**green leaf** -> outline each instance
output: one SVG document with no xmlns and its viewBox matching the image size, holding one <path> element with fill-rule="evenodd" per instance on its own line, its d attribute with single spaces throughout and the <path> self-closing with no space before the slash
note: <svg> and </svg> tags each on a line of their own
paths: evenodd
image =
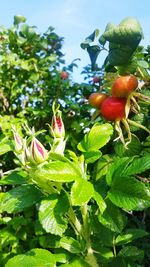
<svg viewBox="0 0 150 267">
<path fill-rule="evenodd" d="M 54 267 L 56 266 L 56 262 L 55 257 L 52 253 L 47 250 L 43 249 L 41 249 L 35 248 L 37 249 L 33 249 L 24 254 L 18 255 L 10 259 L 5 266 L 6 267 L 16 267 L 18 266 L 25 267 L 29 266 L 34 267 Z"/>
<path fill-rule="evenodd" d="M 90 182 L 83 179 L 78 180 L 80 181 L 75 181 L 71 189 L 71 197 L 72 205 L 76 205 L 81 206 L 88 202 L 91 198 L 93 196 L 94 190 L 93 186 Z"/>
<path fill-rule="evenodd" d="M 103 246 L 112 248 L 111 247 L 113 246 L 114 232 L 113 232 L 108 228 L 101 224 L 98 220 L 97 216 L 92 216 L 95 218 L 91 218 L 91 223 L 92 221 L 91 228 L 91 229 L 93 232 L 94 233 L 92 238 L 94 246 L 94 248 L 95 246 L 97 251 L 97 247 Z"/>
<path fill-rule="evenodd" d="M 140 141 L 137 136 L 133 135 L 132 136 L 132 140 L 128 146 L 128 148 L 127 150 L 121 142 L 119 142 L 115 143 L 115 148 L 114 146 L 116 154 L 120 157 L 131 157 L 137 155 L 139 155 L 142 149 L 142 145 Z"/>
<path fill-rule="evenodd" d="M 95 164 L 94 174 L 95 180 L 99 180 L 101 178 L 106 175 L 109 170 L 112 163 L 112 162 L 111 158 L 107 155 L 103 155 L 98 161 L 96 165 Z"/>
<path fill-rule="evenodd" d="M 85 160 L 87 164 L 92 163 L 93 163 L 100 158 L 102 154 L 101 151 L 88 151 L 84 153 Z"/>
<path fill-rule="evenodd" d="M 99 221 L 106 227 L 110 229 L 111 231 L 119 233 L 122 231 L 126 224 L 126 218 L 118 208 L 111 203 L 109 199 L 107 199 L 106 202 L 107 207 L 106 208 L 103 213 L 98 216 Z"/>
<path fill-rule="evenodd" d="M 125 158 L 120 158 L 116 157 L 112 165 L 110 166 L 106 175 L 106 180 L 108 185 L 110 186 L 114 178 L 119 176 L 123 176 L 124 170 L 126 170 L 127 167 L 130 163 L 131 162 L 132 164 L 133 158 L 123 157 Z"/>
<path fill-rule="evenodd" d="M 99 207 L 99 209 L 101 213 L 102 214 L 106 208 L 107 207 L 105 202 L 101 195 L 95 190 L 94 193 L 93 197 Z"/>
<path fill-rule="evenodd" d="M 18 25 L 18 24 L 26 22 L 26 18 L 24 16 L 20 15 L 15 15 L 14 18 L 14 25 Z"/>
<path fill-rule="evenodd" d="M 91 62 L 91 66 L 92 70 L 95 70 L 96 62 L 98 56 L 101 50 L 99 46 L 97 45 L 91 45 L 93 46 L 88 46 L 87 49 L 87 51 L 89 55 Z"/>
<path fill-rule="evenodd" d="M 27 176 L 27 175 L 28 174 L 23 171 L 16 171 L 14 170 L 13 172 L 6 176 L 2 177 L 2 179 L 0 181 L 0 185 L 17 185 L 26 183 L 27 179 L 26 180 Z"/>
<path fill-rule="evenodd" d="M 128 246 L 123 248 L 119 251 L 118 256 L 120 256 L 124 258 L 129 259 L 133 261 L 138 261 L 136 260 L 141 261 L 144 257 L 144 252 L 140 249 L 136 248 L 138 247 L 132 246 Z"/>
<path fill-rule="evenodd" d="M 144 68 L 145 69 L 149 69 L 149 65 L 147 61 L 143 60 L 138 60 L 137 62 L 138 66 Z"/>
<path fill-rule="evenodd" d="M 56 250 L 55 251 L 55 256 L 56 262 L 61 263 L 68 263 L 71 258 L 72 254 L 71 254 L 65 250 L 61 248 L 60 248 Z"/>
<path fill-rule="evenodd" d="M 15 188 L 3 194 L 0 205 L 0 208 L 1 212 L 5 211 L 9 213 L 14 213 L 22 211 L 28 207 L 32 206 L 33 205 L 38 202 L 41 199 L 42 195 L 41 191 L 38 189 L 33 185 L 22 185 L 20 186 Z"/>
<path fill-rule="evenodd" d="M 80 44 L 81 48 L 83 49 L 87 49 L 90 45 L 90 44 L 92 41 L 93 40 L 86 38 L 88 39 L 84 39 L 86 40 Z"/>
<path fill-rule="evenodd" d="M 47 181 L 66 182 L 70 182 L 81 178 L 82 177 L 82 173 L 81 170 L 78 165 L 71 162 L 54 161 L 46 164 L 42 166 L 37 166 L 35 170 L 34 168 L 30 170 L 29 174 L 33 181 L 37 182 L 37 185 L 39 181 L 40 182 L 46 183 Z"/>
<path fill-rule="evenodd" d="M 60 237 L 55 235 L 50 234 L 46 234 L 38 237 L 40 246 L 43 248 L 59 248 L 60 246 Z"/>
<path fill-rule="evenodd" d="M 73 238 L 72 237 L 64 236 L 66 237 L 62 237 L 60 240 L 60 246 L 65 249 L 72 253 L 76 253 L 75 254 L 81 253 L 82 249 L 81 251 L 81 246 L 79 242 Z"/>
<path fill-rule="evenodd" d="M 81 258 L 77 258 L 77 257 L 73 259 L 70 263 L 61 265 L 60 267 L 91 267 L 91 265 L 90 265 Z"/>
<path fill-rule="evenodd" d="M 68 210 L 69 208 L 69 204 L 68 199 L 65 194 L 66 193 L 63 193 L 59 195 L 55 194 L 51 194 L 47 199 L 42 200 L 39 209 L 39 220 L 44 230 L 48 233 L 50 233 L 56 235 L 62 236 L 65 231 L 67 227 L 67 223 L 63 216 Z"/>
<path fill-rule="evenodd" d="M 18 242 L 18 238 L 15 234 L 15 231 L 14 233 L 6 227 L 2 229 L 1 228 L 0 235 L 0 251 L 6 250 L 5 249 L 9 246 L 13 246 L 13 244 L 17 244 Z"/>
<path fill-rule="evenodd" d="M 137 45 L 141 40 L 143 36 L 142 28 L 141 28 L 140 24 L 135 18 L 131 17 L 126 17 L 126 18 L 122 20 L 120 24 L 118 26 L 114 26 L 105 31 L 103 35 L 105 39 L 113 43 L 130 45 L 136 47 Z"/>
<path fill-rule="evenodd" d="M 94 40 L 96 36 L 97 37 L 99 33 L 99 31 L 97 28 L 93 33 L 86 38 L 84 42 L 81 43 L 81 48 L 84 49 L 88 48 L 90 46 L 90 42 L 91 44 Z"/>
<path fill-rule="evenodd" d="M 132 242 L 132 241 L 137 239 L 140 238 L 141 238 L 148 235 L 148 234 L 145 230 L 141 229 L 128 229 L 124 232 L 126 233 L 123 233 L 117 236 L 116 241 L 115 239 L 115 244 L 119 246 L 125 244 Z"/>
<path fill-rule="evenodd" d="M 5 138 L 1 140 L 0 143 L 0 155 L 2 155 L 8 152 L 13 150 L 13 145 L 11 141 L 6 138 Z"/>
<path fill-rule="evenodd" d="M 126 210 L 142 210 L 148 207 L 150 207 L 150 191 L 144 184 L 133 177 L 124 176 L 116 176 L 114 177 L 112 182 L 110 191 L 108 192 L 108 196 L 113 203 L 117 206 Z"/>
<path fill-rule="evenodd" d="M 145 155 L 147 156 L 144 156 L 140 158 L 135 158 L 132 163 L 132 164 L 129 165 L 125 171 L 124 169 L 124 175 L 133 175 L 138 174 L 150 169 L 150 155 Z"/>
<path fill-rule="evenodd" d="M 109 23 L 108 26 L 102 36 L 102 40 L 110 41 L 109 42 L 109 53 L 107 59 L 104 64 L 105 64 L 107 68 L 107 65 L 115 66 L 118 66 L 126 64 L 130 61 L 133 55 L 133 54 L 141 40 L 143 36 L 142 28 L 141 27 L 139 23 L 135 18 L 131 17 L 128 17 L 121 21 L 121 23 L 117 26 L 115 26 Z"/>
<path fill-rule="evenodd" d="M 101 148 L 109 142 L 110 138 L 113 133 L 113 129 L 112 125 L 107 123 L 102 125 L 98 123 L 96 123 L 91 129 L 89 133 L 85 135 L 84 139 L 78 145 L 78 149 L 83 152 L 92 151 L 97 150 Z"/>
<path fill-rule="evenodd" d="M 85 39 L 89 39 L 93 42 L 95 39 L 95 37 L 97 37 L 99 33 L 99 30 L 97 29 L 95 30 L 94 31 L 94 32 Z"/>
</svg>

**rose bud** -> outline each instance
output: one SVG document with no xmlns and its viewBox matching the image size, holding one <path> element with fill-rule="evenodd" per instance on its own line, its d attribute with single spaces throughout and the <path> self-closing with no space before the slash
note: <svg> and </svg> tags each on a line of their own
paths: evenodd
<svg viewBox="0 0 150 267">
<path fill-rule="evenodd" d="M 65 136 L 65 130 L 61 115 L 61 111 L 58 110 L 56 114 L 53 115 L 52 120 L 52 124 L 51 128 L 52 134 L 54 138 L 64 138 Z"/>
<path fill-rule="evenodd" d="M 16 152 L 21 152 L 23 148 L 23 142 L 21 136 L 16 132 L 14 132 L 14 135 L 15 149 Z"/>
<path fill-rule="evenodd" d="M 48 152 L 47 151 L 41 143 L 34 137 L 32 140 L 30 148 L 30 154 L 33 161 L 33 162 L 40 163 L 41 163 L 47 160 L 48 156 Z"/>
</svg>

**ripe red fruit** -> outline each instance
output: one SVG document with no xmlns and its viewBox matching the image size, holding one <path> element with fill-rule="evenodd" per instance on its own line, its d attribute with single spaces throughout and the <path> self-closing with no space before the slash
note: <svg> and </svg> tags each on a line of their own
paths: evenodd
<svg viewBox="0 0 150 267">
<path fill-rule="evenodd" d="M 96 108 L 100 108 L 101 105 L 106 98 L 108 98 L 108 96 L 106 94 L 102 93 L 92 93 L 89 97 L 89 104 L 94 107 Z"/>
<path fill-rule="evenodd" d="M 109 97 L 102 103 L 101 108 L 101 115 L 107 120 L 112 121 L 119 120 L 125 118 L 125 110 L 126 100 L 125 98 L 113 97 Z"/>
<path fill-rule="evenodd" d="M 69 75 L 68 72 L 64 71 L 63 70 L 60 74 L 61 79 L 65 80 L 68 79 Z"/>
<path fill-rule="evenodd" d="M 100 77 L 96 76 L 94 76 L 93 79 L 93 83 L 99 83 L 100 81 Z"/>
<path fill-rule="evenodd" d="M 112 96 L 117 97 L 126 97 L 133 91 L 137 88 L 138 84 L 138 82 L 137 78 L 133 75 L 129 75 L 125 76 L 122 76 L 116 79 L 113 84 L 112 87 Z"/>
</svg>

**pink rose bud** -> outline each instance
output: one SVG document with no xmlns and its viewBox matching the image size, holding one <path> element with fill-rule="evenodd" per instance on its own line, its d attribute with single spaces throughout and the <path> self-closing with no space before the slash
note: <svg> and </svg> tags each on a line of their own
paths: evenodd
<svg viewBox="0 0 150 267">
<path fill-rule="evenodd" d="M 48 156 L 48 152 L 47 151 L 41 143 L 34 137 L 31 143 L 30 151 L 31 155 L 32 158 L 34 162 L 39 163 L 41 163 L 47 160 Z"/>
<path fill-rule="evenodd" d="M 14 132 L 14 134 L 15 148 L 16 152 L 21 152 L 23 148 L 23 144 L 21 136 L 16 132 Z"/>
<path fill-rule="evenodd" d="M 58 110 L 56 114 L 53 115 L 52 120 L 52 126 L 51 128 L 53 137 L 56 138 L 64 138 L 65 136 L 65 131 L 64 126 L 61 115 L 61 111 Z"/>
</svg>

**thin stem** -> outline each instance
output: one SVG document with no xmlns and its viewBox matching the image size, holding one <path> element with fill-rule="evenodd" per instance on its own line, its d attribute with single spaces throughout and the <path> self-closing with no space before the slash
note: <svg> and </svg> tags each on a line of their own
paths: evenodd
<svg viewBox="0 0 150 267">
<path fill-rule="evenodd" d="M 89 217 L 88 211 L 88 207 L 87 203 L 85 204 L 81 207 L 81 211 L 83 220 L 83 234 L 86 241 L 87 254 L 86 258 L 85 258 L 87 262 L 92 266 L 90 267 L 99 267 L 98 262 L 97 264 L 97 260 L 94 254 L 94 251 L 91 246 L 90 234 L 91 234 L 90 228 Z"/>
<path fill-rule="evenodd" d="M 122 119 L 122 124 L 123 122 L 126 132 L 127 130 L 128 138 L 128 142 L 125 143 L 125 148 L 127 148 L 128 144 L 131 142 L 132 138 L 132 137 L 129 125 L 126 119 Z"/>
<path fill-rule="evenodd" d="M 136 98 L 135 100 L 134 96 L 132 96 L 131 99 L 135 107 L 136 109 L 137 107 L 137 111 L 140 111 L 140 107 L 137 103 Z"/>
<path fill-rule="evenodd" d="M 73 210 L 72 206 L 70 206 L 70 208 L 68 212 L 68 218 L 69 216 L 71 226 L 75 227 L 73 228 L 76 229 L 76 233 L 80 235 L 82 235 L 82 226 L 80 222 L 76 216 Z"/>
<path fill-rule="evenodd" d="M 120 139 L 123 144 L 124 145 L 125 145 L 125 141 L 123 135 L 122 130 L 120 126 L 120 121 L 121 120 L 115 122 L 115 130 L 116 130 L 118 134 L 118 138 L 117 138 L 113 141 L 117 141 L 115 140 Z"/>
<path fill-rule="evenodd" d="M 144 126 L 132 120 L 129 119 L 127 120 L 129 124 L 133 125 L 133 126 L 141 128 L 146 131 L 150 134 L 150 130 L 148 129 Z"/>
<path fill-rule="evenodd" d="M 113 250 L 115 258 L 117 254 L 116 252 L 115 239 L 115 237 L 113 237 Z"/>
</svg>

